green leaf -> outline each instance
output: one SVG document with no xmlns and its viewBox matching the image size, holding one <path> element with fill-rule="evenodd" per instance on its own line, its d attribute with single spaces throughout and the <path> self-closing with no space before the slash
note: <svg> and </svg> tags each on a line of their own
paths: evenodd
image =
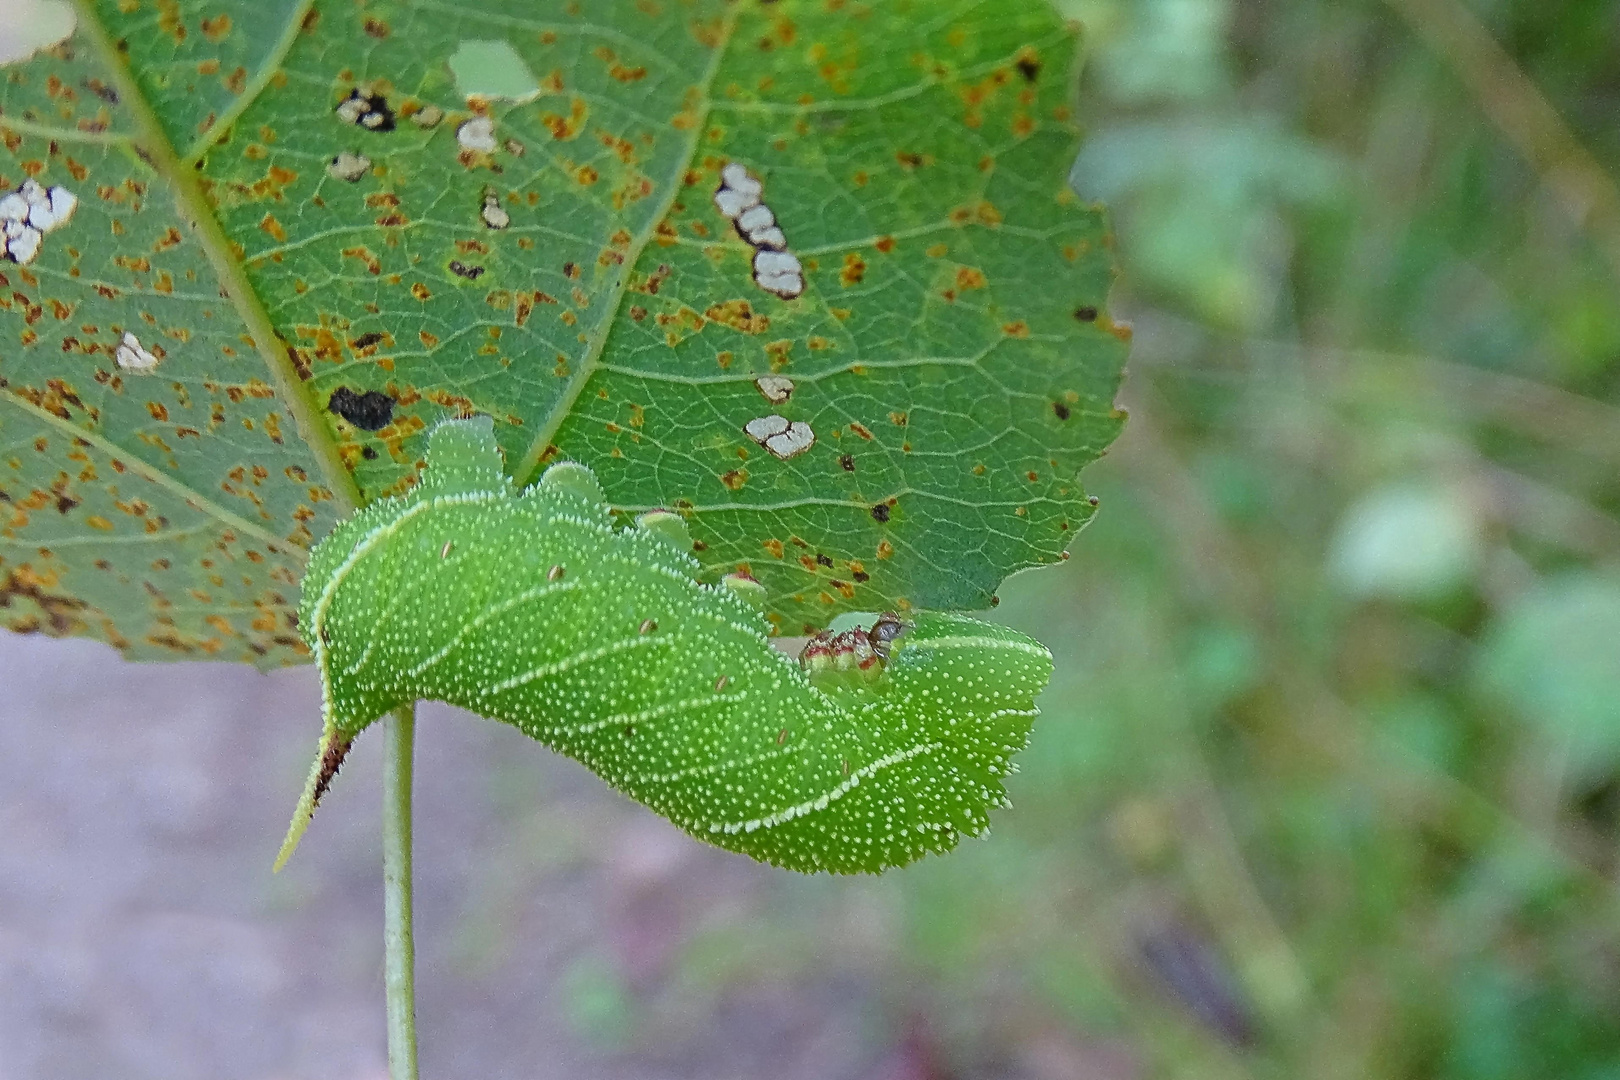
<svg viewBox="0 0 1620 1080">
<path fill-rule="evenodd" d="M 305 582 L 300 624 L 322 675 L 327 729 L 284 859 L 356 735 L 392 707 L 420 699 L 442 700 L 514 725 L 707 841 L 798 871 L 873 872 L 955 846 L 960 835 L 983 832 L 990 808 L 1006 801 L 1001 779 L 1025 742 L 1052 665 L 1046 648 L 1013 630 L 953 615 L 922 613 L 910 624 L 827 637 L 805 652 L 806 671 L 768 644 L 764 617 L 731 587 L 698 583 L 699 565 L 666 514 L 621 531 L 580 465 L 559 463 L 521 496 L 506 478 L 489 419 L 446 422 L 434 430 L 427 471 L 408 495 L 379 501 L 345 522 L 315 550 Z"/>
<path fill-rule="evenodd" d="M 1474 672 L 1480 687 L 1509 706 L 1541 734 L 1569 772 L 1583 783 L 1607 774 L 1620 760 L 1620 581 L 1611 575 L 1570 572 L 1543 582 L 1520 597 L 1491 623 Z"/>
<path fill-rule="evenodd" d="M 706 580 L 744 568 L 765 585 L 773 633 L 819 628 L 840 611 L 983 607 L 1011 570 L 1057 559 L 1092 512 L 1076 474 L 1107 447 L 1122 421 L 1112 406 L 1128 335 L 1107 316 L 1111 242 L 1099 210 L 1082 208 L 1063 182 L 1074 151 L 1075 38 L 1043 3 L 1004 1 L 877 5 L 705 0 L 573 3 L 83 0 L 73 38 L 5 70 L 0 81 L 0 186 L 9 191 L 29 177 L 76 194 L 79 206 L 27 266 L 0 265 L 0 616 L 12 628 L 98 635 L 141 657 L 222 656 L 285 664 L 306 658 L 291 630 L 290 590 L 310 544 L 350 507 L 414 484 L 430 426 L 448 416 L 485 413 L 520 485 L 560 457 L 587 462 L 621 512 L 668 507 L 686 519 Z M 754 282 L 752 249 L 713 200 L 728 162 L 753 176 L 802 271 L 803 293 L 785 300 Z M 155 362 L 145 375 L 116 362 L 128 332 Z"/>
</svg>

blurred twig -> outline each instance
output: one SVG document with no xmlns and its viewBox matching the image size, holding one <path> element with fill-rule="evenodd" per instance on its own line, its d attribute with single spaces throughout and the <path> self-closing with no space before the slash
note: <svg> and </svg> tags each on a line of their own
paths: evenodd
<svg viewBox="0 0 1620 1080">
<path fill-rule="evenodd" d="M 1474 95 L 1490 120 L 1506 135 L 1559 198 L 1577 223 L 1589 229 L 1620 276 L 1620 190 L 1614 179 L 1588 151 L 1533 82 L 1460 0 L 1387 0 L 1391 7 L 1446 60 Z"/>
<path fill-rule="evenodd" d="M 1179 763 L 1178 778 L 1186 799 L 1179 811 L 1189 872 L 1203 907 L 1241 959 L 1246 985 L 1274 1026 L 1295 1028 L 1311 1004 L 1310 983 L 1293 947 L 1253 877 L 1222 802 L 1216 781 L 1196 734 L 1184 728 L 1181 745 L 1169 748 Z M 1156 467 L 1166 452 L 1158 444 L 1150 422 L 1134 418 L 1119 446 L 1122 455 L 1152 462 L 1161 503 L 1173 503 L 1183 510 L 1201 498 L 1191 478 L 1179 467 Z M 1221 538 L 1209 534 L 1212 516 L 1178 514 L 1174 531 L 1181 543 L 1201 552 L 1221 549 Z M 1217 558 L 1189 578 L 1206 581 L 1215 597 L 1240 591 L 1241 562 Z"/>
<path fill-rule="evenodd" d="M 1450 413 L 1467 425 L 1488 421 L 1529 439 L 1552 444 L 1602 465 L 1620 463 L 1620 408 L 1533 379 L 1421 355 L 1317 345 L 1271 339 L 1218 337 L 1200 325 L 1161 311 L 1139 314 L 1135 362 L 1177 377 L 1192 378 L 1224 374 L 1237 380 L 1255 380 L 1268 373 L 1262 367 L 1177 368 L 1170 358 L 1226 351 L 1245 357 L 1272 354 L 1296 360 L 1307 381 L 1292 388 L 1285 380 L 1269 379 L 1266 387 L 1276 393 L 1319 391 L 1324 403 L 1399 402 L 1408 412 Z M 1562 487 L 1474 454 L 1469 465 L 1499 498 L 1499 509 L 1521 532 L 1596 560 L 1620 558 L 1620 520 Z"/>
<path fill-rule="evenodd" d="M 1465 413 L 1470 420 L 1488 419 L 1520 434 L 1602 459 L 1620 460 L 1620 408 L 1534 379 L 1425 355 L 1262 338 L 1218 335 L 1203 325 L 1159 309 L 1134 313 L 1136 332 L 1131 362 L 1191 378 L 1233 377 L 1246 380 L 1262 373 L 1249 368 L 1176 367 L 1177 358 L 1224 352 L 1250 356 L 1270 354 L 1298 359 L 1311 380 L 1336 396 L 1389 397 L 1396 392 L 1410 403 L 1413 392 L 1427 392 L 1434 400 L 1422 404 L 1431 416 L 1434 408 Z"/>
</svg>

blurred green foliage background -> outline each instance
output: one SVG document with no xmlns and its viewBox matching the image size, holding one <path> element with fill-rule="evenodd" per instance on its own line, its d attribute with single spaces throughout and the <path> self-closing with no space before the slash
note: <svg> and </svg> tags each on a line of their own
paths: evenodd
<svg viewBox="0 0 1620 1080">
<path fill-rule="evenodd" d="M 1620 7 L 1611 0 L 1063 0 L 1089 32 L 1082 109 L 1089 137 L 1072 176 L 1077 191 L 1113 207 L 1123 271 L 1112 314 L 1135 325 L 1127 434 L 1087 479 L 1103 510 L 1064 566 L 1010 580 L 997 615 L 1050 643 L 1058 672 L 992 838 L 879 880 L 848 882 L 772 878 L 770 897 L 682 946 L 676 985 L 640 1004 L 617 996 L 611 971 L 580 971 L 572 998 L 585 1028 L 636 1035 L 702 1016 L 704 993 L 752 981 L 844 976 L 881 984 L 887 1012 L 871 1021 L 901 1039 L 894 1076 L 1555 1078 L 1620 1078 L 1620 567 Z"/>
</svg>

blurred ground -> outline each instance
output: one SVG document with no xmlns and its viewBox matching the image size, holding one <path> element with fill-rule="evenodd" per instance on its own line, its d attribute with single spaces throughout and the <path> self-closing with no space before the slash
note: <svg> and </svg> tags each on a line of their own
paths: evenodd
<svg viewBox="0 0 1620 1080">
<path fill-rule="evenodd" d="M 1103 508 L 1064 566 L 1009 581 L 996 614 L 1052 644 L 1058 672 L 992 838 L 872 881 L 802 880 L 696 845 L 509 731 L 429 708 L 419 747 L 418 888 L 424 1075 L 431 1077 L 747 1077 L 948 1080 L 1620 1078 L 1620 174 L 1620 8 L 1610 0 L 1063 0 L 1093 30 L 1082 112 L 1090 132 L 1072 183 L 1114 206 L 1125 273 L 1112 314 L 1136 323 L 1126 437 L 1086 478 Z M 291 869 L 277 880 L 265 873 L 317 732 L 310 674 L 193 666 L 129 669 L 96 645 L 0 638 L 0 1079 L 382 1077 L 376 744 L 363 740 Z"/>
<path fill-rule="evenodd" d="M 305 848 L 279 879 L 268 868 L 318 730 L 319 693 L 308 668 L 265 676 L 227 665 L 129 666 L 99 644 L 0 637 L 0 683 L 6 694 L 0 746 L 0 1072 L 4 1080 L 105 1077 L 384 1080 L 376 738 L 362 741 Z M 669 987 L 675 950 L 690 933 L 744 916 L 773 875 L 746 860 L 703 847 L 609 791 L 577 765 L 539 752 L 513 731 L 430 705 L 420 720 L 417 901 L 424 1075 L 447 1077 L 721 1077 L 871 1075 L 887 1048 L 869 1013 L 876 991 L 864 978 L 823 974 L 759 979 L 692 1006 L 690 1025 L 670 1015 L 655 1036 L 631 1047 L 637 996 Z"/>
</svg>

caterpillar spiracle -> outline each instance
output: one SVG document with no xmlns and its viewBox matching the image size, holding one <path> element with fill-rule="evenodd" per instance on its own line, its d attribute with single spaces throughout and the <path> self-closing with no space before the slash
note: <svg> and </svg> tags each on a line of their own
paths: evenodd
<svg viewBox="0 0 1620 1080">
<path fill-rule="evenodd" d="M 951 614 L 923 613 L 813 640 L 798 664 L 768 644 L 759 583 L 738 575 L 704 585 L 681 518 L 664 511 L 643 515 L 633 527 L 617 528 L 594 475 L 580 464 L 558 463 L 522 492 L 505 476 L 490 422 L 487 418 L 444 422 L 432 432 L 426 469 L 409 494 L 373 503 L 339 525 L 313 552 L 303 588 L 299 627 L 317 662 L 323 689 L 324 729 L 314 767 L 277 865 L 290 855 L 355 736 L 390 709 L 420 699 L 441 700 L 506 723 L 584 764 L 613 786 L 705 841 L 797 871 L 874 872 L 954 847 L 961 835 L 981 835 L 991 809 L 1007 802 L 1002 781 L 1026 739 L 1052 665 L 1045 646 L 1013 630 Z"/>
</svg>

